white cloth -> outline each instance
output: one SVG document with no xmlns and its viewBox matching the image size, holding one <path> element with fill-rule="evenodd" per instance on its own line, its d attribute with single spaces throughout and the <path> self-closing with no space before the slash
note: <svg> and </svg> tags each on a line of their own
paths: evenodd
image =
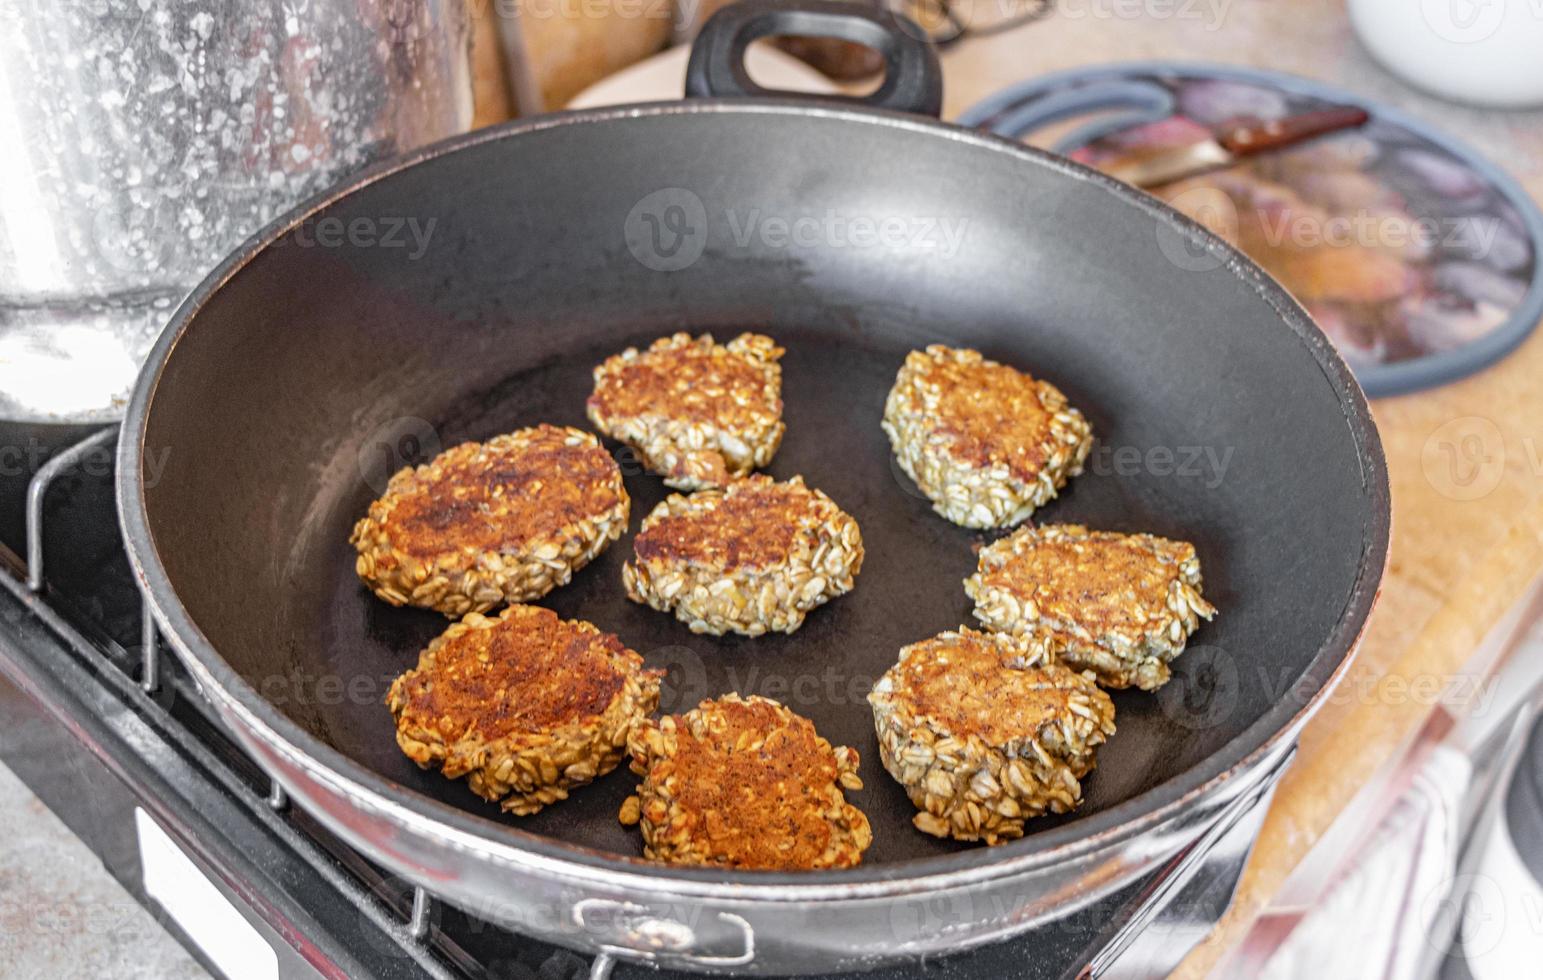
<svg viewBox="0 0 1543 980">
<path fill-rule="evenodd" d="M 1411 784 L 1374 830 L 1355 860 L 1335 877 L 1316 906 L 1298 924 L 1265 964 L 1260 980 L 1416 980 L 1419 965 L 1431 955 L 1431 929 L 1451 889 L 1461 835 L 1461 802 L 1470 781 L 1471 767 L 1466 756 L 1453 748 L 1436 747 Z M 1433 941 L 1445 943 L 1444 935 Z"/>
</svg>

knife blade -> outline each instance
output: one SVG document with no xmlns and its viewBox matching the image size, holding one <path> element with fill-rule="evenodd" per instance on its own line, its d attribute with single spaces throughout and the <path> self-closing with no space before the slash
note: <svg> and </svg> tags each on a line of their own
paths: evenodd
<svg viewBox="0 0 1543 980">
<path fill-rule="evenodd" d="M 1230 166 L 1247 157 L 1292 146 L 1320 136 L 1361 126 L 1370 118 L 1364 109 L 1350 106 L 1338 106 L 1267 121 L 1251 117 L 1231 121 L 1218 128 L 1210 139 L 1152 153 L 1127 155 L 1099 165 L 1103 172 L 1138 187 L 1149 188 Z"/>
</svg>

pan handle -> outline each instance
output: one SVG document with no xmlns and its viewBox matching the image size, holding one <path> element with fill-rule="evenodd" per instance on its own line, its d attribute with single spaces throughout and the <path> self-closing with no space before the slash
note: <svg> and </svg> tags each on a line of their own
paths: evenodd
<svg viewBox="0 0 1543 980">
<path fill-rule="evenodd" d="M 793 96 L 939 117 L 942 105 L 942 79 L 937 57 L 922 28 L 903 16 L 883 9 L 838 0 L 746 0 L 724 7 L 707 19 L 693 45 L 687 70 L 685 94 L 689 97 Z M 885 79 L 876 92 L 864 97 L 794 93 L 767 89 L 752 81 L 743 63 L 747 47 L 762 37 L 783 35 L 831 38 L 862 44 L 878 51 L 885 59 Z"/>
</svg>

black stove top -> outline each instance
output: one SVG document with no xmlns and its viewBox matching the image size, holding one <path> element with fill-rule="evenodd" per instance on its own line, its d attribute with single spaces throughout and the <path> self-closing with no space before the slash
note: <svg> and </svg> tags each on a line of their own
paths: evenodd
<svg viewBox="0 0 1543 980">
<path fill-rule="evenodd" d="M 274 950 L 283 976 L 484 977 L 560 980 L 591 976 L 591 958 L 535 940 L 437 901 L 427 903 L 426 933 L 410 925 L 415 890 L 340 841 L 316 821 L 275 796 L 267 778 L 230 738 L 173 656 L 158 656 L 155 683 L 143 689 L 142 603 L 120 541 L 113 490 L 110 438 L 56 476 L 47 489 L 41 514 L 45 588 L 36 594 L 27 588 L 25 492 L 41 465 L 92 431 L 6 424 L 0 424 L 0 707 L 0 757 L 101 857 L 108 869 L 214 972 L 221 972 L 201 944 L 219 941 L 172 914 L 147 893 L 136 809 L 155 821 Z M 1227 906 L 1252 830 L 1245 819 L 1225 861 L 1209 859 L 1187 884 L 1177 888 L 1165 869 L 1061 921 L 1000 944 L 865 975 L 876 978 L 1070 978 L 1083 976 L 1101 949 L 1137 937 L 1104 976 L 1160 976 L 1199 939 Z M 688 976 L 620 962 L 612 975 L 619 978 Z M 1140 932 L 1123 927 L 1146 914 Z M 1160 891 L 1167 902 L 1159 910 L 1151 899 Z"/>
</svg>

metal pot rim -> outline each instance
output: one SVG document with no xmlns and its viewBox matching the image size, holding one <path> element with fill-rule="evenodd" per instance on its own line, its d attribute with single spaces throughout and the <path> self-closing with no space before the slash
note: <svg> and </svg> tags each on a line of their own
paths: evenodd
<svg viewBox="0 0 1543 980">
<path fill-rule="evenodd" d="M 256 739 L 316 780 L 411 833 L 426 835 L 492 862 L 567 884 L 630 888 L 646 894 L 782 903 L 869 899 L 1020 875 L 1105 848 L 1154 828 L 1256 764 L 1306 721 L 1346 669 L 1374 603 L 1388 558 L 1390 527 L 1388 476 L 1382 446 L 1362 391 L 1332 345 L 1295 300 L 1252 261 L 1199 225 L 1146 194 L 1073 162 L 1021 144 L 920 117 L 820 102 L 778 98 L 667 102 L 559 113 L 456 136 L 361 172 L 270 223 L 224 260 L 180 305 L 149 355 L 128 407 L 119 444 L 117 492 L 129 559 L 168 640 L 227 718 L 233 717 Z M 644 118 L 695 115 L 764 114 L 809 116 L 899 129 L 1015 156 L 1024 163 L 1094 184 L 1220 255 L 1230 271 L 1269 304 L 1309 350 L 1338 396 L 1359 449 L 1363 484 L 1374 509 L 1362 543 L 1358 578 L 1334 627 L 1292 690 L 1310 696 L 1284 698 L 1203 764 L 1105 811 L 998 847 L 841 871 L 782 873 L 670 867 L 557 841 L 487 819 L 396 786 L 305 731 L 268 702 L 221 657 L 178 598 L 151 537 L 141 475 L 142 453 L 151 404 L 168 358 L 205 303 L 250 261 L 293 227 L 350 193 L 412 166 L 463 149 L 562 127 Z"/>
</svg>

